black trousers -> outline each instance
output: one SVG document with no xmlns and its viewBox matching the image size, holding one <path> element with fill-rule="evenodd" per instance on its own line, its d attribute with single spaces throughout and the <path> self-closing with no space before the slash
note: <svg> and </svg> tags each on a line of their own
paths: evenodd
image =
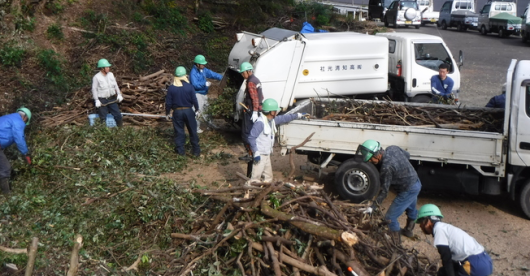
<svg viewBox="0 0 530 276">
<path fill-rule="evenodd" d="M 107 115 L 108 113 L 112 114 L 118 126 L 122 126 L 122 117 L 121 112 L 117 103 L 117 96 L 115 95 L 108 98 L 98 98 L 102 105 L 101 107 L 98 108 L 98 114 L 102 123 L 106 122 Z M 109 104 L 107 103 L 112 102 L 113 102 L 115 103 Z M 103 106 L 106 104 L 107 104 L 109 105 Z"/>
</svg>

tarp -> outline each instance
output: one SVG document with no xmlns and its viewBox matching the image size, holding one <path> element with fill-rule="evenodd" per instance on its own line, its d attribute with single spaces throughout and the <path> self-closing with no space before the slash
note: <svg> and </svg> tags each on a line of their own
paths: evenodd
<svg viewBox="0 0 530 276">
<path fill-rule="evenodd" d="M 522 19 L 520 18 L 507 13 L 503 13 L 505 12 L 501 13 L 500 13 L 490 18 L 490 21 L 493 22 L 507 22 L 507 24 L 520 24 L 522 23 Z"/>
<path fill-rule="evenodd" d="M 300 33 L 307 33 L 324 32 L 329 32 L 325 30 L 321 30 L 315 31 L 314 27 L 309 23 L 304 21 L 302 31 L 301 29 Z"/>
</svg>

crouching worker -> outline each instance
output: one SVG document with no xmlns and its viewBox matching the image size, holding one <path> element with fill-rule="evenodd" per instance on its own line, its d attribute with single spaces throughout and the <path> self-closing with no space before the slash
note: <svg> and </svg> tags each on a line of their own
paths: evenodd
<svg viewBox="0 0 530 276">
<path fill-rule="evenodd" d="M 463 275 L 484 276 L 491 275 L 493 270 L 492 260 L 489 255 L 485 252 L 484 247 L 477 242 L 474 238 L 461 229 L 441 221 L 443 215 L 437 206 L 433 204 L 425 204 L 420 209 L 416 223 L 419 223 L 422 230 L 425 234 L 432 234 L 434 238 L 434 245 L 437 249 L 441 257 L 443 266 L 438 271 L 438 276 L 465 276 Z"/>
<path fill-rule="evenodd" d="M 9 183 L 9 179 L 11 174 L 11 166 L 4 152 L 4 150 L 12 144 L 16 142 L 18 149 L 25 157 L 26 163 L 31 164 L 31 158 L 28 153 L 28 149 L 26 144 L 24 131 L 27 124 L 28 126 L 31 118 L 31 113 L 29 109 L 22 107 L 17 110 L 17 112 L 0 117 L 0 187 L 3 194 L 9 194 L 11 191 Z"/>
<path fill-rule="evenodd" d="M 253 155 L 253 159 L 252 172 L 250 182 L 261 182 L 263 177 L 263 182 L 272 182 L 273 176 L 270 157 L 273 151 L 273 147 L 275 139 L 275 135 L 277 131 L 276 126 L 287 123 L 293 120 L 302 118 L 305 115 L 300 113 L 295 114 L 277 115 L 280 109 L 276 100 L 272 99 L 267 99 L 263 102 L 262 109 L 262 113 L 253 125 L 248 139 Z"/>
<path fill-rule="evenodd" d="M 363 157 L 363 162 L 370 162 L 376 165 L 381 164 L 380 171 L 380 176 L 381 190 L 374 203 L 365 213 L 372 214 L 383 201 L 386 197 L 391 186 L 395 189 L 397 195 L 386 212 L 385 216 L 385 220 L 390 221 L 389 226 L 390 234 L 397 243 L 401 243 L 400 234 L 409 237 L 413 237 L 413 231 L 418 212 L 416 208 L 417 198 L 422 186 L 418 176 L 414 168 L 409 161 L 410 154 L 406 151 L 397 146 L 388 146 L 385 151 L 377 140 L 368 140 L 358 147 L 358 151 Z M 397 219 L 406 211 L 407 219 L 407 223 L 405 229 L 400 229 L 400 225 Z"/>
</svg>

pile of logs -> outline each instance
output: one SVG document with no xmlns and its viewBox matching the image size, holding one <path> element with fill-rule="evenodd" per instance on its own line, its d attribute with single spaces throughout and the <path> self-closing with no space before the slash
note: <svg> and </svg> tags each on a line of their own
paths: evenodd
<svg viewBox="0 0 530 276">
<path fill-rule="evenodd" d="M 165 115 L 165 86 L 173 81 L 173 75 L 162 70 L 153 74 L 142 77 L 121 77 L 117 76 L 117 81 L 124 98 L 120 105 L 121 112 L 142 114 L 146 113 L 153 114 Z M 86 87 L 76 92 L 75 92 L 68 104 L 62 106 L 56 107 L 51 111 L 44 112 L 44 117 L 41 125 L 47 127 L 53 127 L 66 124 L 85 125 L 88 123 L 88 114 L 93 113 L 97 113 L 91 91 L 91 87 Z M 136 125 L 150 125 L 155 119 L 146 117 L 134 116 L 124 116 L 124 121 Z"/>
<path fill-rule="evenodd" d="M 502 132 L 504 119 L 504 110 L 500 109 L 484 108 L 457 108 L 440 105 L 421 106 L 405 105 L 398 103 L 384 102 L 346 101 L 341 103 L 333 102 L 325 105 L 317 104 L 317 112 L 323 120 L 329 120 L 396 125 L 458 129 L 467 130 L 473 130 L 493 132 Z"/>
<path fill-rule="evenodd" d="M 370 204 L 355 204 L 331 199 L 319 185 L 297 185 L 281 182 L 275 183 L 259 183 L 216 190 L 195 190 L 225 205 L 214 217 L 197 220 L 191 233 L 171 233 L 178 245 L 187 249 L 174 263 L 183 265 L 174 271 L 175 275 L 186 275 L 195 269 L 198 264 L 212 258 L 212 255 L 234 257 L 223 260 L 222 272 L 232 274 L 229 268 L 239 270 L 242 275 L 323 275 L 327 276 L 344 275 L 355 276 L 382 275 L 436 275 L 436 266 L 430 264 L 429 260 L 405 249 L 387 234 L 388 229 L 379 212 L 370 216 L 362 212 Z"/>
</svg>

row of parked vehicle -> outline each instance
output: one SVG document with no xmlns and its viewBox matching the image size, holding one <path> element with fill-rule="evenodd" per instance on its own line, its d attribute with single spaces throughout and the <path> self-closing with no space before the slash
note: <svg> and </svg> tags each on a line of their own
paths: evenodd
<svg viewBox="0 0 530 276">
<path fill-rule="evenodd" d="M 456 28 L 460 31 L 465 31 L 469 29 L 475 29 L 479 31 L 484 35 L 491 33 L 496 33 L 500 37 L 507 37 L 511 35 L 520 36 L 524 42 L 530 40 L 530 15 L 528 6 L 521 17 L 517 17 L 517 12 L 516 3 L 510 0 L 506 1 L 488 1 L 478 13 L 475 12 L 475 4 L 474 0 L 450 0 L 445 2 L 442 6 L 440 12 L 433 11 L 433 0 L 369 0 L 369 8 L 368 17 L 372 20 L 379 18 L 387 27 L 391 25 L 394 27 L 403 26 L 415 26 L 417 29 L 426 24 L 435 24 L 443 29 L 452 28 Z"/>
</svg>

